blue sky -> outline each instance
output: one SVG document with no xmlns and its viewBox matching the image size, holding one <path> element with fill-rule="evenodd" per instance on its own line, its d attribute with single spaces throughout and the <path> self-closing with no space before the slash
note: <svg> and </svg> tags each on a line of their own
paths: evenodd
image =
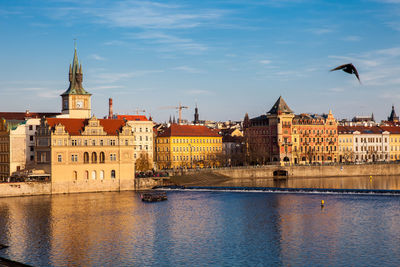
<svg viewBox="0 0 400 267">
<path fill-rule="evenodd" d="M 17 1 L 5 0 L 0 2 L 0 33 L 2 37 L 0 59 L 0 105 L 2 111 L 58 111 L 62 108 L 60 94 L 68 88 L 68 66 L 72 62 L 75 38 L 77 38 L 78 56 L 84 70 L 84 88 L 92 94 L 93 113 L 98 117 L 106 116 L 109 96 L 114 99 L 114 111 L 122 114 L 133 113 L 137 108 L 143 109 L 157 121 L 164 121 L 177 112 L 166 107 L 181 104 L 191 107 L 183 112 L 183 117 L 192 120 L 196 101 L 200 112 L 200 119 L 217 120 L 241 120 L 247 111 L 251 117 L 266 113 L 281 94 L 295 113 L 327 113 L 331 108 L 336 118 L 350 118 L 356 115 L 369 115 L 373 112 L 378 120 L 388 117 L 393 103 L 400 114 L 400 0 L 332 1 L 281 0 L 263 1 L 246 0 L 198 1 L 130 1 L 68 0 Z M 351 61 L 359 70 L 362 86 L 354 76 L 341 71 L 329 72 L 331 68 Z"/>
</svg>

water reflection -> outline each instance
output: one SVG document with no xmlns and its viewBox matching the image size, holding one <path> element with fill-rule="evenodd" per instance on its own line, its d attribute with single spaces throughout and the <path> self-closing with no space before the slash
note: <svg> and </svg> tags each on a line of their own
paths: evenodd
<svg viewBox="0 0 400 267">
<path fill-rule="evenodd" d="M 322 188 L 345 189 L 377 189 L 396 190 L 400 190 L 400 176 L 375 176 L 371 178 L 364 176 L 355 176 L 351 177 L 328 177 L 320 178 L 316 177 L 310 178 L 301 178 L 273 179 L 269 178 L 243 179 L 237 179 L 229 180 L 223 183 L 223 186 L 232 186 L 255 187 L 268 187 L 291 188 Z"/>
<path fill-rule="evenodd" d="M 1 256 L 36 266 L 138 266 L 282 266 L 348 265 L 359 266 L 396 266 L 400 258 L 400 219 L 400 197 L 315 194 L 212 192 L 168 192 L 168 201 L 157 203 L 142 203 L 135 192 L 57 195 L 0 199 L 0 243 L 9 244 L 10 248 L 0 251 Z M 325 199 L 325 208 L 321 209 L 320 200 Z"/>
</svg>

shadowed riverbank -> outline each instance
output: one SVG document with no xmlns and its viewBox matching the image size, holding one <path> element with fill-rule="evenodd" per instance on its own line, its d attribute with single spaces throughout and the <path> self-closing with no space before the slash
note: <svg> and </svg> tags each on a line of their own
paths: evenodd
<svg viewBox="0 0 400 267">
<path fill-rule="evenodd" d="M 219 187 L 260 187 L 283 188 L 310 188 L 333 189 L 351 189 L 374 190 L 400 190 L 400 176 L 396 175 L 380 176 L 362 176 L 340 177 L 324 177 L 294 178 L 293 177 L 285 178 L 233 178 L 209 172 L 210 173 L 205 172 L 201 173 L 194 173 L 171 177 L 171 182 L 180 186 L 196 186 Z"/>
</svg>

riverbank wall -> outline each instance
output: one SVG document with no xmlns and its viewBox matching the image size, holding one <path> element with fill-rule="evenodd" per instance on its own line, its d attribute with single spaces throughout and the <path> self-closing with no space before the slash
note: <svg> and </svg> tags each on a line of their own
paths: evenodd
<svg viewBox="0 0 400 267">
<path fill-rule="evenodd" d="M 51 182 L 16 182 L 14 183 L 0 183 L 0 197 L 6 197 L 25 196 L 42 195 L 46 195 L 51 194 L 52 190 L 51 189 Z"/>
<path fill-rule="evenodd" d="M 78 193 L 101 192 L 121 191 L 132 190 L 148 190 L 158 186 L 162 186 L 165 182 L 161 179 L 156 179 L 149 177 L 151 178 L 142 178 L 134 179 L 129 187 L 119 185 L 119 183 L 112 181 L 108 182 L 98 181 L 95 182 L 91 181 L 87 181 L 80 183 L 73 182 L 66 184 L 57 184 L 55 185 L 50 182 L 24 182 L 4 183 L 0 183 L 0 197 L 34 196 L 35 195 L 47 195 L 65 193 Z"/>
<path fill-rule="evenodd" d="M 279 176 L 284 176 L 288 178 L 321 177 L 319 178 L 328 177 L 339 177 L 362 176 L 375 176 L 396 175 L 400 175 L 400 164 L 390 163 L 392 164 L 375 164 L 331 165 L 319 165 L 305 166 L 301 165 L 285 166 L 271 165 L 252 167 L 245 167 L 223 168 L 209 169 L 187 170 L 171 171 L 170 175 L 173 177 L 204 174 L 209 173 L 235 179 L 258 178 L 273 178 Z"/>
</svg>

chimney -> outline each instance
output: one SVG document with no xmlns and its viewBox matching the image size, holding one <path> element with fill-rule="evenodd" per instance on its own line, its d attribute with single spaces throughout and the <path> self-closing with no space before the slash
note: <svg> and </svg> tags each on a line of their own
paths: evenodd
<svg viewBox="0 0 400 267">
<path fill-rule="evenodd" d="M 112 98 L 109 98 L 109 113 L 108 118 L 111 119 L 113 118 L 113 109 Z"/>
</svg>

